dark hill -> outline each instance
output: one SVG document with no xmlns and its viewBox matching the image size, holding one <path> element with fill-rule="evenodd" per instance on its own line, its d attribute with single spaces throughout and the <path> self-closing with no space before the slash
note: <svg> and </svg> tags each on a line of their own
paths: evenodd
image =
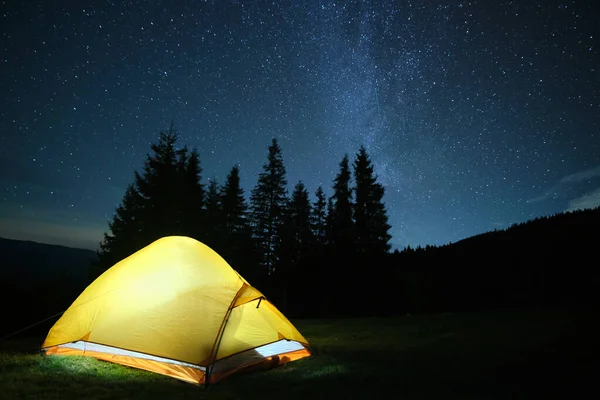
<svg viewBox="0 0 600 400">
<path fill-rule="evenodd" d="M 91 262 L 97 258 L 96 253 L 90 250 L 33 242 L 0 238 L 0 251 L 2 255 L 0 265 L 0 300 L 2 305 L 3 323 L 0 329 L 0 337 L 66 309 L 70 304 L 90 282 L 90 274 Z"/>
<path fill-rule="evenodd" d="M 598 305 L 599 275 L 597 269 L 597 250 L 600 227 L 600 208 L 595 208 L 543 217 L 512 226 L 505 230 L 498 230 L 471 237 L 445 246 L 407 249 L 392 256 L 396 277 L 404 286 L 406 304 L 409 309 L 444 311 L 523 307 L 584 307 Z"/>
</svg>

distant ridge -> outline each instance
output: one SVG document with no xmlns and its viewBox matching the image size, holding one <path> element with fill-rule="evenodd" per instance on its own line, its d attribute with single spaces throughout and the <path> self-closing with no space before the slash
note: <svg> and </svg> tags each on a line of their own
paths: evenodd
<svg viewBox="0 0 600 400">
<path fill-rule="evenodd" d="M 85 288 L 91 281 L 91 271 L 92 261 L 97 260 L 97 254 L 91 250 L 23 240 L 0 238 L 0 302 L 7 306 L 3 308 L 3 323 L 0 329 L 0 337 L 62 311 L 66 309 Z M 37 327 L 37 329 L 48 329 L 48 324 Z M 35 329 L 24 333 L 35 333 Z"/>
<path fill-rule="evenodd" d="M 410 311 L 466 311 L 503 308 L 536 307 L 571 307 L 580 308 L 595 307 L 600 304 L 600 275 L 596 269 L 598 241 L 600 229 L 600 207 L 592 209 L 576 210 L 537 218 L 499 230 L 487 232 L 439 247 L 430 246 L 405 249 L 392 255 L 396 281 L 404 287 L 402 304 Z"/>
<path fill-rule="evenodd" d="M 73 285 L 80 286 L 89 280 L 91 262 L 97 259 L 97 254 L 91 250 L 30 241 L 0 238 L 0 251 L 2 255 L 0 263 L 0 279 L 9 279 L 12 284 L 21 287 L 30 287 L 49 280 L 61 279 L 63 287 Z"/>
<path fill-rule="evenodd" d="M 63 245 L 46 243 L 31 240 L 27 240 L 15 239 L 0 237 L 0 242 L 2 241 L 11 242 L 16 245 L 23 244 L 46 246 L 58 247 L 63 248 L 75 250 L 88 251 L 95 254 L 95 251 L 89 249 Z"/>
</svg>

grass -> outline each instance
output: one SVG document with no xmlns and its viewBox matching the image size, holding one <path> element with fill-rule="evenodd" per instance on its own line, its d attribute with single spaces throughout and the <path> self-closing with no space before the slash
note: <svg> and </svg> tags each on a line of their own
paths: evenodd
<svg viewBox="0 0 600 400">
<path fill-rule="evenodd" d="M 295 321 L 296 325 L 317 351 L 314 356 L 267 371 L 235 375 L 206 389 L 159 375 L 85 357 L 44 356 L 35 352 L 20 350 L 26 342 L 4 343 L 0 349 L 0 398 L 15 399 L 248 399 L 364 398 L 435 399 L 459 398 L 496 399 L 541 398 L 551 396 L 573 397 L 585 390 L 596 392 L 594 370 L 599 370 L 595 314 L 557 310 L 434 315 L 359 319 Z"/>
</svg>

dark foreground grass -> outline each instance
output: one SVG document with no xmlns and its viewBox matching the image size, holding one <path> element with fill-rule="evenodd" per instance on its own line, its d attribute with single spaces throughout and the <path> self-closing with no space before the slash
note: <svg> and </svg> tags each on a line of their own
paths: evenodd
<svg viewBox="0 0 600 400">
<path fill-rule="evenodd" d="M 316 355 L 266 372 L 255 372 L 233 376 L 206 389 L 166 377 L 85 357 L 44 356 L 19 349 L 20 343 L 4 343 L 0 349 L 0 398 L 13 399 L 255 399 L 334 399 L 341 398 L 375 399 L 384 398 L 411 399 L 433 398 L 437 399 L 460 398 L 493 399 L 552 398 L 598 397 L 596 386 L 598 363 L 596 314 L 556 310 L 509 312 L 337 320 L 294 321 L 296 325 L 316 349 Z"/>
</svg>

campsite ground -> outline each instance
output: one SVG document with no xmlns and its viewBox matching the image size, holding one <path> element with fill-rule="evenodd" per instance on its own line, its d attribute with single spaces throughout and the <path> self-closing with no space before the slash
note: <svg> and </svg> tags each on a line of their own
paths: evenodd
<svg viewBox="0 0 600 400">
<path fill-rule="evenodd" d="M 4 343 L 0 349 L 0 398 L 15 399 L 177 399 L 182 398 L 238 399 L 355 398 L 362 399 L 391 398 L 471 398 L 484 399 L 510 398 L 579 397 L 588 390 L 586 397 L 598 395 L 595 385 L 595 373 L 599 368 L 595 314 L 562 310 L 453 314 L 360 319 L 293 321 L 316 349 L 316 355 L 269 371 L 240 374 L 220 382 L 207 389 L 151 373 L 82 357 L 49 357 L 22 350 L 38 340 Z"/>
</svg>

